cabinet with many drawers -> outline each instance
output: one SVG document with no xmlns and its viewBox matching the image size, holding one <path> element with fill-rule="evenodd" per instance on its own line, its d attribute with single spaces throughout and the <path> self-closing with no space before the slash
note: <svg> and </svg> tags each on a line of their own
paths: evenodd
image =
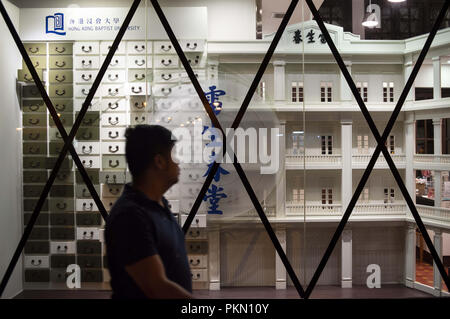
<svg viewBox="0 0 450 319">
<path fill-rule="evenodd" d="M 73 145 L 107 212 L 111 209 L 123 190 L 124 184 L 131 181 L 125 157 L 125 132 L 128 127 L 143 124 L 160 124 L 172 129 L 179 125 L 188 127 L 197 119 L 205 119 L 204 111 L 177 54 L 169 41 L 134 41 L 122 41 L 113 57 L 75 136 Z M 46 199 L 24 250 L 25 281 L 65 283 L 68 275 L 66 268 L 73 263 L 81 266 L 81 282 L 98 282 L 109 281 L 106 253 L 103 241 L 104 221 L 96 204 L 72 158 L 68 152 Z M 25 47 L 55 109 L 63 128 L 69 133 L 81 110 L 111 46 L 112 41 L 77 41 L 73 42 L 43 42 L 25 43 Z M 24 63 L 17 79 L 21 85 L 23 172 L 24 227 L 26 227 L 52 169 L 64 145 L 63 135 L 48 110 L 27 67 Z M 194 288 L 208 288 L 208 248 L 206 215 L 203 203 L 186 237 L 186 242 Z M 182 226 L 200 188 L 202 170 L 196 183 L 189 176 L 181 178 L 179 184 L 169 190 L 165 195 L 172 211 Z M 183 40 L 179 41 L 200 83 L 206 79 L 206 69 L 205 40 Z"/>
</svg>

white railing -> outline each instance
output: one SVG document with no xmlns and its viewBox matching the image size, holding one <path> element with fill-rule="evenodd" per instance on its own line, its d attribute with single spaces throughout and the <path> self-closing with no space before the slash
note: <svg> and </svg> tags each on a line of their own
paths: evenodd
<svg viewBox="0 0 450 319">
<path fill-rule="evenodd" d="M 354 214 L 363 215 L 389 215 L 396 214 L 394 215 L 402 214 L 406 214 L 406 204 L 402 203 L 397 203 L 360 203 L 356 205 L 353 211 Z"/>
<path fill-rule="evenodd" d="M 320 216 L 329 215 L 336 216 L 340 216 L 342 212 L 342 204 L 307 204 L 305 211 L 305 206 L 301 203 L 290 202 L 286 202 L 286 216 L 301 216 L 305 214 L 309 216 L 320 215 Z"/>
<path fill-rule="evenodd" d="M 355 163 L 368 163 L 372 157 L 372 154 L 355 154 L 357 155 L 352 155 L 352 161 Z M 393 159 L 394 163 L 404 163 L 406 160 L 406 156 L 401 154 L 395 155 L 397 154 L 391 154 L 391 158 Z M 381 153 L 377 160 L 377 163 L 386 163 L 386 160 L 382 154 Z"/>
<path fill-rule="evenodd" d="M 326 163 L 333 164 L 340 164 L 342 156 L 340 155 L 307 155 L 303 155 L 299 154 L 299 155 L 292 154 L 292 150 L 288 150 L 286 156 L 286 162 L 289 163 L 301 164 L 305 161 L 308 164 Z"/>
<path fill-rule="evenodd" d="M 426 163 L 448 164 L 450 164 L 450 155 L 444 155 L 424 154 L 415 154 L 414 156 L 414 160 L 415 162 Z"/>
<path fill-rule="evenodd" d="M 416 205 L 419 215 L 423 218 L 429 219 L 437 221 L 443 221 L 449 223 L 450 223 L 450 209 L 423 205 Z M 413 218 L 411 214 L 407 214 L 412 218 Z"/>
<path fill-rule="evenodd" d="M 306 204 L 306 210 L 303 203 L 290 202 L 286 202 L 286 216 L 301 216 L 305 214 L 308 216 L 341 216 L 343 213 L 343 209 L 341 204 Z M 366 215 L 370 216 L 377 215 L 383 216 L 388 215 L 406 215 L 406 204 L 402 203 L 361 203 L 356 205 L 351 215 Z"/>
<path fill-rule="evenodd" d="M 266 216 L 269 217 L 275 217 L 276 215 L 276 207 L 270 206 L 271 207 L 262 205 L 263 210 Z M 255 208 L 254 208 L 245 212 L 244 214 L 238 216 L 241 217 L 259 217 L 259 216 Z"/>
</svg>

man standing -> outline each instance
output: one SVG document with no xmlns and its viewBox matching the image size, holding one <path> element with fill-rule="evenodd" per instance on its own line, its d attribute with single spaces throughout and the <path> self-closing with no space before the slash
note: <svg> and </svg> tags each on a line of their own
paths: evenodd
<svg viewBox="0 0 450 319">
<path fill-rule="evenodd" d="M 157 298 L 171 299 L 180 298 L 192 298 L 192 280 L 185 247 L 184 233 L 178 224 L 168 206 L 168 202 L 163 195 L 170 187 L 178 182 L 179 170 L 178 164 L 173 161 L 171 154 L 175 142 L 170 131 L 162 126 L 152 125 L 139 125 L 134 128 L 128 128 L 126 132 L 126 157 L 129 169 L 132 176 L 132 182 L 125 185 L 123 192 L 112 208 L 106 223 L 105 234 L 109 269 L 111 274 L 112 298 L 128 299 Z"/>
</svg>

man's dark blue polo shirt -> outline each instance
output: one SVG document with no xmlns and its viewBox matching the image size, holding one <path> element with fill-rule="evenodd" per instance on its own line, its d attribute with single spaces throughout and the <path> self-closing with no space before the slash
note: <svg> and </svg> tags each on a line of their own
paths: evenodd
<svg viewBox="0 0 450 319">
<path fill-rule="evenodd" d="M 185 247 L 184 233 L 178 224 L 168 206 L 167 200 L 163 197 L 164 207 L 149 198 L 142 192 L 133 188 L 130 184 L 126 184 L 123 192 L 112 208 L 106 223 L 105 234 L 108 262 L 111 278 L 111 284 L 113 292 L 112 298 L 147 298 L 125 270 L 125 266 L 132 264 L 147 257 L 157 254 L 161 257 L 168 279 L 177 283 L 188 291 L 192 293 L 192 283 L 191 274 Z M 148 276 L 153 276 L 150 272 Z"/>
</svg>

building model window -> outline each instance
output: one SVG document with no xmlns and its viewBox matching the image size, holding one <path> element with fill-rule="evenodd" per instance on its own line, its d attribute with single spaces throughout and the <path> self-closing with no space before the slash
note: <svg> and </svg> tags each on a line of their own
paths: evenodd
<svg viewBox="0 0 450 319">
<path fill-rule="evenodd" d="M 294 187 L 293 192 L 293 202 L 302 203 L 304 202 L 304 189 L 295 189 Z"/>
<path fill-rule="evenodd" d="M 332 155 L 333 153 L 333 141 L 332 136 L 321 136 L 321 154 L 324 155 Z"/>
<path fill-rule="evenodd" d="M 303 82 L 292 82 L 291 85 L 291 101 L 294 102 L 303 102 L 303 92 L 304 94 L 303 87 Z"/>
<path fill-rule="evenodd" d="M 394 203 L 395 199 L 395 193 L 394 188 L 384 188 L 384 202 L 385 204 L 392 203 L 390 204 Z M 386 209 L 389 206 L 385 206 Z"/>
<path fill-rule="evenodd" d="M 362 98 L 364 102 L 368 102 L 368 82 L 357 82 L 357 87 L 358 91 Z"/>
<path fill-rule="evenodd" d="M 443 142 L 442 153 L 445 154 L 450 154 L 450 118 L 446 118 L 448 119 L 443 119 L 442 123 L 442 127 L 443 131 L 442 134 Z"/>
<path fill-rule="evenodd" d="M 358 155 L 359 154 L 368 154 L 369 152 L 369 139 L 368 135 L 358 135 L 357 138 Z"/>
<path fill-rule="evenodd" d="M 259 83 L 258 90 L 257 89 L 258 94 L 262 100 L 263 101 L 267 100 L 266 99 L 266 86 L 264 81 L 263 81 Z"/>
<path fill-rule="evenodd" d="M 430 120 L 416 120 L 416 154 L 434 154 L 434 131 L 433 126 L 431 118 Z"/>
<path fill-rule="evenodd" d="M 360 203 L 368 203 L 369 201 L 369 190 L 368 188 L 364 188 L 360 195 L 359 200 Z"/>
<path fill-rule="evenodd" d="M 332 102 L 332 82 L 321 82 L 321 102 L 325 103 L 326 102 Z"/>
<path fill-rule="evenodd" d="M 322 205 L 328 205 L 326 204 L 332 205 L 333 203 L 333 193 L 332 188 L 323 188 L 322 191 Z M 331 208 L 331 205 L 330 207 L 327 208 Z"/>
<path fill-rule="evenodd" d="M 390 135 L 386 143 L 386 145 L 390 154 L 395 154 L 395 137 L 394 135 Z"/>
<path fill-rule="evenodd" d="M 383 82 L 383 102 L 388 103 L 388 102 L 393 103 L 394 101 L 394 82 Z"/>
</svg>

